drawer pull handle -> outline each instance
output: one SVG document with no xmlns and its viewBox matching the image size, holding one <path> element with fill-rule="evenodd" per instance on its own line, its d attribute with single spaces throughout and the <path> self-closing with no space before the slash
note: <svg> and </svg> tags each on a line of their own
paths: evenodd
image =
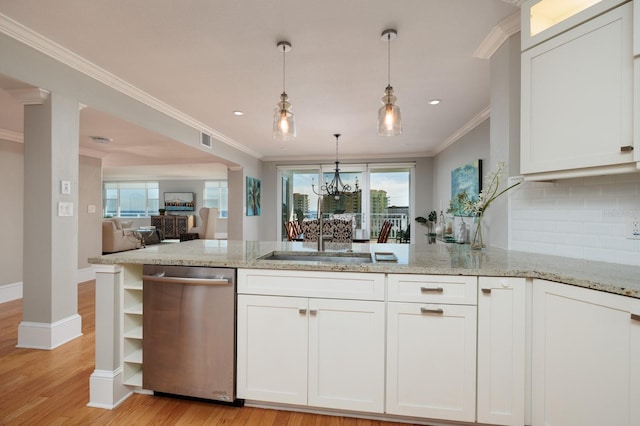
<svg viewBox="0 0 640 426">
<path fill-rule="evenodd" d="M 640 321 L 640 316 L 639 314 L 635 314 L 631 313 L 630 315 L 631 319 L 636 321 Z"/>
<path fill-rule="evenodd" d="M 420 309 L 421 313 L 426 313 L 443 314 L 444 312 L 442 308 L 440 308 L 435 309 L 429 308 L 421 307 Z"/>
<path fill-rule="evenodd" d="M 627 145 L 629 146 L 623 146 L 620 148 L 621 152 L 629 152 L 634 150 L 634 147 L 631 145 Z"/>
<path fill-rule="evenodd" d="M 444 291 L 445 290 L 441 287 L 421 287 L 421 292 L 426 293 L 426 292 L 430 292 L 443 293 Z"/>
<path fill-rule="evenodd" d="M 308 310 L 304 308 L 300 308 L 299 311 L 300 314 L 306 315 L 307 311 Z"/>
<path fill-rule="evenodd" d="M 312 309 L 309 311 L 310 315 L 314 316 L 317 315 L 317 311 L 316 309 Z"/>
<path fill-rule="evenodd" d="M 481 290 L 483 294 L 491 294 L 492 290 L 490 288 L 486 289 L 488 288 L 482 288 Z"/>
</svg>

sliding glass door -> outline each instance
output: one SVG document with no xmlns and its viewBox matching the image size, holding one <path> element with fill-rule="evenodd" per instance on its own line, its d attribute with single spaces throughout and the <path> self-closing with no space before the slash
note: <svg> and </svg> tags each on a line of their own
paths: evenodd
<svg viewBox="0 0 640 426">
<path fill-rule="evenodd" d="M 339 174 L 343 184 L 350 186 L 349 193 L 335 197 L 323 196 L 321 208 L 325 218 L 338 214 L 352 217 L 355 223 L 355 238 L 376 240 L 382 224 L 385 220 L 391 221 L 393 225 L 389 242 L 405 235 L 404 242 L 409 242 L 410 217 L 413 213 L 411 205 L 411 184 L 414 168 L 414 164 L 352 164 L 340 166 Z M 292 220 L 300 220 L 317 217 L 319 182 L 325 185 L 331 182 L 335 175 L 335 165 L 302 167 L 282 167 L 278 169 L 281 224 L 280 233 L 282 239 L 286 239 L 285 223 Z"/>
</svg>

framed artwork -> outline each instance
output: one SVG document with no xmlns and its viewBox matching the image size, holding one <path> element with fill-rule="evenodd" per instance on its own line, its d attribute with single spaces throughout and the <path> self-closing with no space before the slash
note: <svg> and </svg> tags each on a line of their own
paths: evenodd
<svg viewBox="0 0 640 426">
<path fill-rule="evenodd" d="M 450 212 L 457 216 L 466 216 L 469 214 L 463 211 L 462 205 L 458 202 L 460 195 L 466 193 L 469 200 L 476 201 L 482 188 L 482 160 L 479 159 L 473 162 L 451 170 L 451 195 Z"/>
<path fill-rule="evenodd" d="M 255 178 L 247 176 L 246 179 L 246 216 L 260 216 L 260 192 L 261 181 Z"/>
<path fill-rule="evenodd" d="M 166 211 L 195 211 L 195 194 L 192 192 L 164 192 L 164 207 Z"/>
</svg>

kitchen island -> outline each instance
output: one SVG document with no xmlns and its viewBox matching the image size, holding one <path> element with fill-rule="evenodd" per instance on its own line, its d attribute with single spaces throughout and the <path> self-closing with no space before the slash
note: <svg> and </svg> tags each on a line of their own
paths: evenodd
<svg viewBox="0 0 640 426">
<path fill-rule="evenodd" d="M 270 254 L 315 253 L 315 243 L 197 240 L 163 245 L 90 259 L 97 273 L 96 298 L 96 369 L 91 379 L 90 405 L 111 409 L 133 391 L 141 391 L 142 367 L 137 347 L 141 339 L 141 270 L 143 264 L 226 267 L 238 269 L 238 395 L 249 403 L 293 409 L 337 410 L 348 415 L 403 419 L 416 422 L 454 421 L 465 424 L 573 424 L 578 413 L 589 420 L 580 424 L 637 424 L 640 414 L 634 402 L 640 389 L 640 268 L 628 266 L 493 249 L 470 251 L 468 245 L 349 244 L 327 245 L 327 251 L 353 254 L 370 253 L 372 262 L 348 262 L 265 260 Z M 280 345 L 264 343 L 279 339 Z"/>
</svg>

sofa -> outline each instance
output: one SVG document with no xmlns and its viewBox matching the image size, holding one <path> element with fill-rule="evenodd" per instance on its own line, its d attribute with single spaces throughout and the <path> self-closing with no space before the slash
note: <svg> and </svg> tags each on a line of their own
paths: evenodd
<svg viewBox="0 0 640 426">
<path fill-rule="evenodd" d="M 133 221 L 127 220 L 123 220 L 116 218 L 109 219 L 104 219 L 102 223 L 102 254 L 119 252 L 139 248 L 141 247 L 141 238 L 139 233 L 132 229 Z"/>
</svg>

